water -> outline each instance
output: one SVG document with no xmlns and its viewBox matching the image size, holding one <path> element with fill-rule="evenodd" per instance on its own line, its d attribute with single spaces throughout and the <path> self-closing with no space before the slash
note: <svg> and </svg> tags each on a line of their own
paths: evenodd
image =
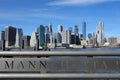
<svg viewBox="0 0 120 80">
<path fill-rule="evenodd" d="M 51 51 L 83 51 L 85 52 L 96 51 L 94 52 L 98 51 L 96 52 L 103 51 L 115 51 L 120 52 L 120 48 L 88 48 L 84 49 L 80 48 L 58 48 L 54 49 L 51 49 Z"/>
</svg>

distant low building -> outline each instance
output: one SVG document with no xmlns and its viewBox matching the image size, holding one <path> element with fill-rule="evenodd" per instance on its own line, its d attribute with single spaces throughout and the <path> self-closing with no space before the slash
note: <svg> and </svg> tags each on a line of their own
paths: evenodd
<svg viewBox="0 0 120 80">
<path fill-rule="evenodd" d="M 112 44 L 116 44 L 117 42 L 117 37 L 110 37 L 109 39 L 108 37 L 108 41 L 112 46 Z"/>
</svg>

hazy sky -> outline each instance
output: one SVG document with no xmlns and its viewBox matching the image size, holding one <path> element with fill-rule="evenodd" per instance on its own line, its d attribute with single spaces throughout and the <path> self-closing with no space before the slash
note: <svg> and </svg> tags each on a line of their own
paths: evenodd
<svg viewBox="0 0 120 80">
<path fill-rule="evenodd" d="M 85 20 L 87 24 L 87 33 L 94 32 L 96 32 L 96 27 L 98 26 L 98 22 L 100 21 L 104 21 L 105 32 L 105 36 L 108 37 L 115 36 L 120 38 L 120 0 L 0 0 L 0 30 L 4 30 L 5 26 L 11 25 L 12 26 L 20 28 L 23 28 L 23 31 L 25 35 L 31 35 L 34 30 L 35 32 L 36 27 L 37 27 L 40 25 L 47 25 L 50 23 L 51 23 L 53 28 L 53 32 L 58 32 L 57 27 L 59 24 L 63 25 L 65 31 L 67 28 L 72 27 L 76 24 L 79 26 L 79 30 L 80 34 L 82 30 L 82 21 Z"/>
</svg>

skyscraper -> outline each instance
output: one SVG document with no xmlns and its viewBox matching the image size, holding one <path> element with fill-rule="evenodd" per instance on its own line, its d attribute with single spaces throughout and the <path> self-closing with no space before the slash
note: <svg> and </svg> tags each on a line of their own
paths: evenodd
<svg viewBox="0 0 120 80">
<path fill-rule="evenodd" d="M 21 28 L 18 28 L 16 31 L 16 38 L 15 43 L 15 47 L 20 47 L 22 43 L 23 32 Z"/>
<path fill-rule="evenodd" d="M 49 33 L 53 34 L 52 33 L 52 25 L 50 24 L 49 23 L 48 28 Z"/>
<path fill-rule="evenodd" d="M 5 31 L 0 31 L 0 41 L 5 40 Z"/>
<path fill-rule="evenodd" d="M 78 30 L 78 25 L 75 25 L 74 28 L 74 33 L 76 34 L 80 33 L 78 32 L 79 28 Z"/>
<path fill-rule="evenodd" d="M 60 34 L 63 30 L 63 26 L 62 25 L 58 25 L 58 31 Z"/>
<path fill-rule="evenodd" d="M 39 46 L 43 47 L 45 42 L 45 27 L 42 25 L 41 24 L 38 28 L 38 36 L 39 42 Z"/>
<path fill-rule="evenodd" d="M 96 29 L 97 42 L 98 46 L 102 46 L 104 43 L 104 22 L 99 22 L 99 25 Z"/>
<path fill-rule="evenodd" d="M 54 41 L 55 44 L 55 38 L 57 43 L 61 43 L 61 37 L 60 33 L 55 33 L 53 37 Z"/>
<path fill-rule="evenodd" d="M 70 44 L 71 42 L 71 31 L 69 30 L 65 30 L 67 31 L 63 31 L 62 34 L 62 43 Z"/>
<path fill-rule="evenodd" d="M 30 40 L 31 36 L 26 35 L 28 36 L 23 36 L 22 39 L 22 48 L 29 48 L 30 46 Z"/>
<path fill-rule="evenodd" d="M 86 22 L 84 20 L 82 24 L 82 30 L 83 38 L 85 41 L 86 37 Z"/>
<path fill-rule="evenodd" d="M 13 46 L 15 46 L 16 33 L 16 28 L 15 28 L 11 26 L 7 26 L 5 29 L 5 38 L 6 42 L 4 43 L 6 43 L 6 47 Z"/>
<path fill-rule="evenodd" d="M 31 36 L 30 43 L 30 47 L 35 47 L 37 44 L 37 33 L 35 32 L 33 32 Z"/>
</svg>

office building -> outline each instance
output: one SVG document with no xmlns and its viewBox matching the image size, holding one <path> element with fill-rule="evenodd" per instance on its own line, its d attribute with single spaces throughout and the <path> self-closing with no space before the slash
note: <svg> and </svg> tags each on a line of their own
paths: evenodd
<svg viewBox="0 0 120 80">
<path fill-rule="evenodd" d="M 47 26 L 45 26 L 45 33 L 49 33 L 49 27 Z"/>
<path fill-rule="evenodd" d="M 15 28 L 11 26 L 7 26 L 5 29 L 5 38 L 6 42 L 4 43 L 6 43 L 6 47 L 13 46 L 15 46 L 16 34 L 16 28 Z"/>
<path fill-rule="evenodd" d="M 22 43 L 23 32 L 21 28 L 17 28 L 19 29 L 16 29 L 16 38 L 15 43 L 15 47 L 20 47 Z"/>
<path fill-rule="evenodd" d="M 45 41 L 46 43 L 50 43 L 50 33 L 45 33 Z"/>
<path fill-rule="evenodd" d="M 108 42 L 111 44 L 117 44 L 118 40 L 117 37 L 110 37 L 109 39 L 108 37 Z"/>
<path fill-rule="evenodd" d="M 96 28 L 96 32 L 97 44 L 99 47 L 103 45 L 104 43 L 104 22 L 99 22 L 99 26 Z"/>
<path fill-rule="evenodd" d="M 0 41 L 5 40 L 5 31 L 0 31 Z"/>
<path fill-rule="evenodd" d="M 74 28 L 74 32 L 75 34 L 79 34 L 79 33 L 78 30 L 79 32 L 78 25 L 75 25 Z"/>
<path fill-rule="evenodd" d="M 52 33 L 52 25 L 50 23 L 48 26 L 48 30 L 51 35 Z"/>
<path fill-rule="evenodd" d="M 65 30 L 67 31 L 62 31 L 62 43 L 70 44 L 71 42 L 71 31 L 69 30 Z"/>
<path fill-rule="evenodd" d="M 62 25 L 58 25 L 58 31 L 60 34 L 63 30 L 63 26 Z"/>
<path fill-rule="evenodd" d="M 5 41 L 5 31 L 0 31 L 0 49 L 2 49 L 2 45 L 4 45 L 2 43 L 4 39 Z"/>
<path fill-rule="evenodd" d="M 92 32 L 92 34 L 93 46 L 95 46 L 96 42 L 95 32 Z"/>
<path fill-rule="evenodd" d="M 35 32 L 33 32 L 31 36 L 30 43 L 30 47 L 35 47 L 37 44 L 37 33 Z"/>
<path fill-rule="evenodd" d="M 71 36 L 71 44 L 80 45 L 80 41 L 79 34 L 72 33 Z"/>
<path fill-rule="evenodd" d="M 53 37 L 53 42 L 54 44 L 56 39 L 56 43 L 61 43 L 62 42 L 61 39 L 61 34 L 59 33 L 55 33 Z"/>
<path fill-rule="evenodd" d="M 82 29 L 83 39 L 86 40 L 86 22 L 84 20 L 82 23 Z"/>
<path fill-rule="evenodd" d="M 29 48 L 30 46 L 30 39 L 31 37 L 27 35 L 28 36 L 23 36 L 22 39 L 22 48 Z"/>
<path fill-rule="evenodd" d="M 41 47 L 43 47 L 45 42 L 45 27 L 42 25 L 41 24 L 38 28 L 38 33 L 39 45 Z"/>
</svg>

